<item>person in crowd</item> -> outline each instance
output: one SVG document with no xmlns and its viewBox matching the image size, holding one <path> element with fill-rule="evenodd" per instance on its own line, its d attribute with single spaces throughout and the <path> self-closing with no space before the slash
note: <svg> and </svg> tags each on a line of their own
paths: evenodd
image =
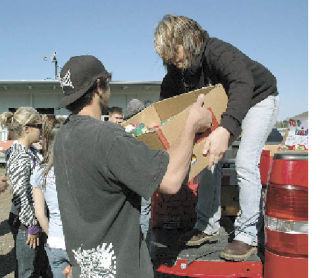
<svg viewBox="0 0 320 278">
<path fill-rule="evenodd" d="M 2 176 L 0 176 L 0 193 L 4 192 L 8 187 L 9 185 L 7 181 L 7 177 L 4 175 Z"/>
<path fill-rule="evenodd" d="M 141 100 L 137 99 L 131 99 L 128 103 L 126 109 L 126 113 L 124 119 L 127 120 L 140 112 L 147 107 L 145 105 Z"/>
<path fill-rule="evenodd" d="M 147 237 L 150 225 L 151 211 L 151 198 L 146 199 L 142 197 L 141 202 L 141 207 L 140 224 L 141 230 L 144 236 L 144 239 L 147 239 Z M 145 107 L 144 103 L 141 100 L 137 99 L 133 99 L 128 102 L 126 110 L 125 120 L 127 120 L 143 110 Z"/>
<path fill-rule="evenodd" d="M 115 277 L 120 278 L 133 277 L 153 277 L 153 269 L 148 250 L 142 235 L 139 223 L 141 200 L 141 196 L 147 199 L 157 190 L 174 195 L 180 188 L 189 168 L 196 132 L 206 130 L 211 124 L 212 118 L 207 109 L 203 108 L 204 95 L 201 95 L 192 107 L 184 128 L 178 140 L 167 152 L 149 149 L 145 143 L 137 140 L 118 125 L 100 120 L 102 108 L 108 106 L 110 91 L 109 83 L 111 76 L 100 61 L 94 56 L 85 55 L 71 57 L 63 67 L 60 74 L 60 80 L 64 95 L 59 107 L 65 107 L 72 112 L 57 134 L 54 149 L 54 165 L 59 203 L 67 252 L 71 262 L 73 277 Z"/>
<path fill-rule="evenodd" d="M 241 213 L 235 222 L 235 239 L 227 245 L 220 255 L 223 259 L 241 261 L 257 251 L 257 236 L 260 210 L 261 190 L 259 167 L 260 155 L 268 135 L 276 121 L 279 107 L 279 98 L 276 83 L 276 79 L 266 67 L 251 59 L 231 44 L 214 37 L 210 38 L 207 32 L 195 21 L 184 16 L 169 15 L 164 16 L 155 28 L 154 39 L 155 50 L 162 59 L 167 68 L 167 73 L 162 81 L 160 97 L 163 99 L 203 87 L 220 83 L 224 86 L 228 97 L 227 109 L 222 115 L 221 124 L 208 136 L 202 153 L 210 158 L 208 168 L 212 167 L 214 182 L 200 182 L 200 188 L 204 186 L 199 192 L 197 208 L 197 222 L 193 230 L 186 234 L 184 238 L 188 245 L 199 245 L 205 242 L 219 240 L 219 231 L 220 207 L 213 203 L 221 200 L 213 195 L 218 193 L 216 186 L 221 187 L 221 175 L 214 171 L 220 171 L 218 163 L 224 155 L 229 143 L 238 137 L 242 131 L 241 141 L 236 159 L 236 170 L 238 179 Z"/>
<path fill-rule="evenodd" d="M 43 138 L 42 143 L 43 159 L 40 165 L 36 166 L 31 177 L 31 184 L 33 188 L 34 205 L 35 209 L 35 214 L 39 222 L 42 229 L 48 236 L 47 245 L 45 248 L 54 278 L 62 278 L 66 277 L 63 272 L 70 264 L 65 248 L 64 236 L 58 203 L 55 179 L 53 165 L 53 147 L 55 136 L 63 121 L 63 119 L 56 118 L 54 115 L 46 119 L 43 124 Z M 47 216 L 47 207 L 49 212 L 49 216 Z"/>
<path fill-rule="evenodd" d="M 3 113 L 0 118 L 2 127 L 7 127 L 12 130 L 17 134 L 17 139 L 13 144 L 6 152 L 6 174 L 13 189 L 12 207 L 9 216 L 9 224 L 14 237 L 18 274 L 18 278 L 33 277 L 52 277 L 50 269 L 46 266 L 47 259 L 45 254 L 43 238 L 35 215 L 33 203 L 32 189 L 30 183 L 30 177 L 36 165 L 40 162 L 41 158 L 38 151 L 33 148 L 31 144 L 39 141 L 42 126 L 40 114 L 34 108 L 28 107 L 19 107 L 15 113 L 7 112 Z"/>
<path fill-rule="evenodd" d="M 114 106 L 114 107 L 109 108 L 108 111 L 109 118 L 108 119 L 109 121 L 117 124 L 121 124 L 123 121 L 123 113 L 122 108 Z"/>
</svg>

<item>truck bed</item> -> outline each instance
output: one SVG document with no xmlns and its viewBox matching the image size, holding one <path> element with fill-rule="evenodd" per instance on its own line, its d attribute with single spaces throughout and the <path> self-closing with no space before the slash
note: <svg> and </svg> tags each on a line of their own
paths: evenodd
<svg viewBox="0 0 320 278">
<path fill-rule="evenodd" d="M 178 239 L 185 231 L 175 229 L 171 230 L 160 228 L 153 228 L 151 234 L 149 248 L 152 260 L 157 271 L 157 277 L 176 277 L 174 276 L 194 277 L 262 277 L 262 265 L 261 258 L 257 255 L 253 255 L 245 262 L 234 262 L 226 261 L 220 258 L 219 254 L 224 248 L 228 242 L 228 234 L 222 226 L 220 231 L 221 239 L 217 242 L 204 244 L 199 247 L 193 247 L 179 246 Z"/>
</svg>

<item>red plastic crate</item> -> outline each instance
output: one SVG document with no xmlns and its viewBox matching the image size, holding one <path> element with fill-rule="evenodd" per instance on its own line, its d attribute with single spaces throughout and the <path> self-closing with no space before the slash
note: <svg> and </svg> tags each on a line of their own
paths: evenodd
<svg viewBox="0 0 320 278">
<path fill-rule="evenodd" d="M 193 227 L 196 220 L 195 207 L 197 203 L 197 191 L 199 184 L 199 179 L 196 177 L 191 180 L 188 185 L 182 186 L 180 190 L 177 194 L 171 195 L 162 194 L 157 192 L 152 196 L 151 203 L 151 227 L 162 227 L 170 229 L 177 229 L 175 228 L 184 229 L 188 229 Z"/>
</svg>

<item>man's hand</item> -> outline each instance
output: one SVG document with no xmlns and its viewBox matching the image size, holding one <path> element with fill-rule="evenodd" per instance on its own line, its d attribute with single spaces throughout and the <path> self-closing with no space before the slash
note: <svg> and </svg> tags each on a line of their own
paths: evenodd
<svg viewBox="0 0 320 278">
<path fill-rule="evenodd" d="M 226 129 L 225 128 L 220 126 L 216 129 L 207 137 L 203 151 L 203 155 L 207 155 L 209 151 L 209 160 L 208 169 L 211 169 L 212 165 L 217 163 L 221 160 L 225 153 L 228 147 L 228 143 L 230 138 L 230 132 Z"/>
<path fill-rule="evenodd" d="M 0 193 L 5 191 L 9 185 L 7 181 L 7 177 L 5 176 L 0 176 Z"/>
<path fill-rule="evenodd" d="M 200 94 L 198 97 L 197 101 L 192 105 L 190 109 L 189 114 L 187 121 L 187 124 L 191 124 L 192 128 L 195 134 L 196 133 L 203 132 L 211 126 L 212 122 L 212 115 L 209 111 L 209 110 L 203 107 L 204 101 L 204 94 Z"/>
<path fill-rule="evenodd" d="M 32 234 L 28 234 L 28 235 L 27 239 L 26 244 L 30 246 L 30 248 L 34 248 L 35 249 L 38 245 L 39 247 L 39 240 L 38 233 L 33 235 Z"/>
</svg>

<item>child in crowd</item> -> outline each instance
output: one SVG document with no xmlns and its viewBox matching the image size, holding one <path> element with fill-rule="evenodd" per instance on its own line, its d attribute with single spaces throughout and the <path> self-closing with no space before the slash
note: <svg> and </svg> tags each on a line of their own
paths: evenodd
<svg viewBox="0 0 320 278">
<path fill-rule="evenodd" d="M 37 165 L 31 177 L 31 184 L 33 188 L 33 193 L 35 209 L 35 213 L 41 227 L 48 237 L 47 246 L 45 247 L 54 278 L 62 278 L 66 276 L 62 273 L 70 264 L 66 251 L 62 225 L 58 203 L 55 179 L 53 164 L 53 147 L 55 136 L 63 121 L 54 116 L 46 119 L 43 128 L 43 136 L 42 149 L 44 158 L 40 165 Z M 49 220 L 46 214 L 46 204 L 49 211 Z"/>
<path fill-rule="evenodd" d="M 148 232 L 150 227 L 151 209 L 151 198 L 144 199 L 146 198 L 142 197 L 141 200 L 141 207 L 140 224 L 141 230 L 145 239 L 147 239 Z M 127 120 L 143 110 L 145 107 L 145 105 L 141 100 L 137 99 L 133 99 L 128 102 L 126 110 L 125 120 Z"/>
</svg>

